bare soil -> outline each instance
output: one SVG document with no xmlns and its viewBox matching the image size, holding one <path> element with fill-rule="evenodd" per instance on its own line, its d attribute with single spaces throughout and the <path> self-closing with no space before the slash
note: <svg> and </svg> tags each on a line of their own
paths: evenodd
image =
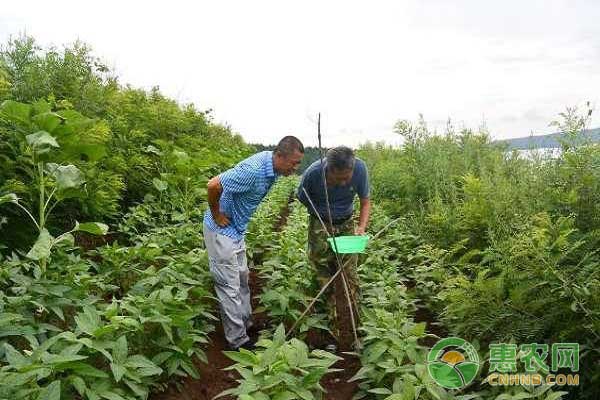
<svg viewBox="0 0 600 400">
<path fill-rule="evenodd" d="M 189 377 L 171 382 L 163 393 L 155 393 L 151 396 L 151 400 L 207 400 L 212 399 L 223 391 L 236 386 L 239 375 L 234 371 L 222 370 L 234 363 L 224 355 L 223 351 L 227 350 L 222 325 L 218 322 L 215 330 L 210 336 L 210 344 L 205 351 L 208 360 L 207 364 L 199 361 L 196 364 L 200 374 L 200 380 Z M 360 369 L 360 361 L 356 356 L 343 353 L 344 350 L 350 350 L 353 340 L 353 334 L 346 300 L 340 279 L 340 284 L 336 291 L 341 297 L 335 302 L 341 306 L 338 312 L 342 334 L 338 349 L 338 356 L 343 357 L 333 367 L 341 370 L 327 375 L 322 379 L 321 384 L 326 391 L 325 400 L 350 400 L 357 391 L 357 382 L 347 382 Z M 314 330 L 307 333 L 306 342 L 312 348 L 323 348 L 336 341 L 326 332 Z M 265 313 L 253 313 L 255 328 L 250 334 L 251 338 L 255 339 L 260 330 L 270 325 L 270 321 Z M 262 281 L 255 270 L 251 268 L 249 280 L 251 291 L 254 295 L 259 294 L 262 289 Z M 287 205 L 282 211 L 274 226 L 275 230 L 280 231 L 286 224 L 290 210 Z M 258 307 L 258 299 L 253 297 L 253 310 Z M 228 396 L 221 399 L 229 400 L 234 398 Z M 259 258 L 254 263 L 262 262 Z M 290 202 L 294 199 L 290 196 Z"/>
</svg>

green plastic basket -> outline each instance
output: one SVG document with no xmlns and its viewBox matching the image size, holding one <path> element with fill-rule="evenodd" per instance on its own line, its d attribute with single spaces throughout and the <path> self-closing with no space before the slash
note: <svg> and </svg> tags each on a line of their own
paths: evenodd
<svg viewBox="0 0 600 400">
<path fill-rule="evenodd" d="M 335 246 L 332 237 L 327 239 L 333 251 L 341 254 L 364 253 L 369 237 L 368 235 L 356 235 L 354 236 L 341 236 L 335 237 Z M 337 252 L 336 249 L 336 245 L 337 247 Z"/>
</svg>

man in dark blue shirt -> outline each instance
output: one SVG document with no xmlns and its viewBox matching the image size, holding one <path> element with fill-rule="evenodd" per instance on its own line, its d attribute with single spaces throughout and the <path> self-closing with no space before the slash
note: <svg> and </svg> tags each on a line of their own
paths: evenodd
<svg viewBox="0 0 600 400">
<path fill-rule="evenodd" d="M 341 146 L 329 150 L 323 163 L 319 160 L 310 165 L 303 174 L 297 193 L 297 197 L 307 208 L 309 212 L 308 247 L 309 259 L 316 272 L 317 278 L 321 285 L 325 284 L 337 270 L 337 260 L 327 241 L 328 234 L 325 230 L 319 218 L 324 222 L 330 235 L 338 235 L 364 234 L 368 224 L 370 209 L 368 171 L 365 163 L 354 156 L 354 152 L 349 147 Z M 358 287 L 358 281 L 355 270 L 356 256 L 341 257 L 342 264 L 347 265 L 344 270 L 352 297 L 356 298 Z M 339 324 L 336 314 L 340 312 L 340 304 L 336 304 L 334 291 L 329 289 L 326 294 L 329 298 L 330 309 L 331 313 L 332 331 L 342 346 L 345 338 L 340 337 Z M 359 198 L 360 206 L 358 225 L 354 227 L 353 214 L 353 201 L 356 194 Z M 324 170 L 330 209 L 328 212 L 323 175 Z M 336 281 L 336 293 L 339 286 Z"/>
<path fill-rule="evenodd" d="M 352 232 L 356 234 L 364 234 L 368 223 L 370 209 L 368 172 L 365 162 L 355 157 L 353 152 L 349 147 L 341 146 L 329 150 L 323 164 L 326 173 L 327 189 L 332 218 L 334 227 L 352 218 L 353 210 L 353 201 L 356 193 L 360 202 L 360 209 L 358 226 Z M 308 199 L 307 194 L 323 220 L 329 222 L 323 179 L 320 159 L 307 168 L 303 174 L 297 195 L 299 200 L 307 207 L 311 217 L 316 217 L 315 212 Z"/>
</svg>

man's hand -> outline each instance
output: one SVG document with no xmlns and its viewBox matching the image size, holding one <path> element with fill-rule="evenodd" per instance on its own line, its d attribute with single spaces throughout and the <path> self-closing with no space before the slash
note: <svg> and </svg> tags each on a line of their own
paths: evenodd
<svg viewBox="0 0 600 400">
<path fill-rule="evenodd" d="M 356 235 L 364 235 L 368 224 L 370 211 L 370 198 L 360 198 L 360 210 L 358 227 L 354 229 Z"/>
<path fill-rule="evenodd" d="M 209 180 L 207 184 L 208 202 L 213 218 L 217 225 L 221 227 L 224 227 L 230 224 L 230 221 L 228 217 L 220 211 L 219 201 L 221 194 L 223 190 L 220 180 L 219 175 Z"/>
<path fill-rule="evenodd" d="M 229 219 L 225 214 L 221 212 L 217 212 L 216 215 L 213 212 L 213 219 L 215 220 L 216 224 L 220 226 L 220 227 L 224 227 L 230 224 L 230 220 Z"/>
</svg>

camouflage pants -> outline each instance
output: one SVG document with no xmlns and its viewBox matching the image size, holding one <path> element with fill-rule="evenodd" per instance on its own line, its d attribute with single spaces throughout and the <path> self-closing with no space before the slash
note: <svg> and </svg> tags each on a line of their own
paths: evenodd
<svg viewBox="0 0 600 400">
<path fill-rule="evenodd" d="M 320 287 L 323 287 L 337 271 L 338 265 L 335 254 L 331 249 L 327 240 L 327 234 L 318 218 L 311 215 L 309 220 L 308 235 L 308 252 L 309 260 L 316 273 L 316 278 Z M 328 308 L 332 331 L 336 339 L 340 340 L 341 329 L 347 330 L 340 325 L 342 325 L 337 315 L 342 305 L 336 305 L 336 291 L 341 290 L 343 293 L 337 293 L 337 297 L 341 299 L 346 299 L 342 281 L 340 274 L 336 279 L 323 294 Z M 356 267 L 358 258 L 356 254 L 340 254 L 339 257 L 344 268 L 346 280 L 351 298 L 353 302 L 357 302 L 359 293 L 359 283 L 356 271 Z M 340 224 L 333 224 L 333 230 L 336 236 L 343 235 L 352 235 L 354 230 L 352 218 Z M 343 308 L 347 313 L 347 307 Z M 348 319 L 347 325 L 351 323 Z M 343 302 L 347 305 L 347 300 Z M 349 315 L 345 319 L 349 318 Z"/>
</svg>

